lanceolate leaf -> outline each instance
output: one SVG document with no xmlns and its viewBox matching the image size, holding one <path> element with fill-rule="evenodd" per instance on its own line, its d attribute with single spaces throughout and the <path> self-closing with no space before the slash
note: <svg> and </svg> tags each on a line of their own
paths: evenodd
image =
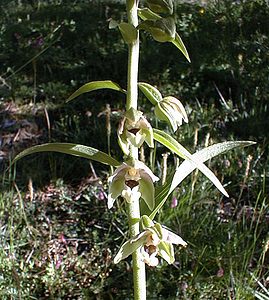
<svg viewBox="0 0 269 300">
<path fill-rule="evenodd" d="M 141 91 L 145 96 L 154 106 L 159 102 L 162 100 L 162 96 L 158 89 L 151 85 L 147 83 L 141 82 L 140 83 L 139 81 L 138 86 Z"/>
<path fill-rule="evenodd" d="M 197 159 L 187 151 L 189 150 L 186 149 L 173 138 L 171 136 L 164 132 L 159 130 L 154 129 L 154 139 L 161 143 L 169 149 L 184 159 L 187 160 L 193 164 L 195 168 L 198 168 L 204 175 L 208 177 L 212 182 L 224 195 L 228 197 L 227 193 L 220 182 L 211 170 L 200 161 L 202 160 Z"/>
<path fill-rule="evenodd" d="M 157 213 L 164 204 L 168 197 L 179 184 L 196 168 L 194 164 L 190 160 L 185 160 L 176 170 L 174 174 L 166 184 L 162 188 L 156 195 L 155 201 L 157 205 L 153 212 L 151 213 L 150 218 L 153 219 Z M 193 159 L 198 160 L 202 163 L 218 155 L 233 149 L 237 147 L 243 147 L 255 144 L 255 142 L 249 141 L 233 141 L 229 142 L 225 142 L 216 144 L 203 149 L 193 154 L 192 157 Z"/>
<path fill-rule="evenodd" d="M 82 94 L 96 90 L 103 89 L 110 89 L 118 91 L 125 93 L 126 91 L 121 88 L 118 84 L 109 80 L 104 80 L 106 81 L 95 81 L 87 83 L 82 86 L 71 95 L 67 100 L 67 102 L 68 102 L 81 95 Z"/>
<path fill-rule="evenodd" d="M 82 145 L 77 144 L 65 143 L 51 143 L 47 144 L 44 144 L 35 146 L 27 149 L 18 154 L 15 158 L 13 162 L 13 163 L 25 156 L 35 153 L 42 152 L 48 152 L 48 151 L 64 153 L 93 160 L 109 165 L 116 166 L 120 165 L 120 162 L 119 162 L 107 154 L 98 150 L 94 148 Z"/>
<path fill-rule="evenodd" d="M 186 48 L 181 38 L 178 33 L 176 33 L 175 38 L 172 42 L 183 54 L 190 63 L 190 58 Z"/>
<path fill-rule="evenodd" d="M 191 161 L 191 153 L 189 153 L 189 151 L 180 144 L 173 138 L 168 134 L 163 131 L 157 129 L 153 129 L 154 137 L 155 140 L 159 142 L 166 147 L 179 156 L 184 159 L 188 159 L 188 157 Z"/>
</svg>

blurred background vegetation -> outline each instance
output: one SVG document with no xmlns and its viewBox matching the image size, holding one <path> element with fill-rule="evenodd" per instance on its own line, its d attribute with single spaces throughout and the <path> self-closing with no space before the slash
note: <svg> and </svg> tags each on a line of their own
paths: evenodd
<svg viewBox="0 0 269 300">
<path fill-rule="evenodd" d="M 54 154 L 32 155 L 18 162 L 16 169 L 7 169 L 14 155 L 27 147 L 38 143 L 55 141 L 80 143 L 98 148 L 120 159 L 120 153 L 116 140 L 116 129 L 125 99 L 116 92 L 101 91 L 83 95 L 75 101 L 65 105 L 65 101 L 74 90 L 89 81 L 110 79 L 126 87 L 127 48 L 117 31 L 107 29 L 110 18 L 120 21 L 125 19 L 123 1 L 61 1 L 55 0 L 33 1 L 0 1 L 0 158 L 1 180 L 0 203 L 0 299 L 132 299 L 132 276 L 130 260 L 113 266 L 112 260 L 124 238 L 128 235 L 123 203 L 119 200 L 115 209 L 108 211 L 106 207 L 106 181 L 110 170 L 100 165 L 77 158 Z M 173 95 L 181 99 L 187 109 L 190 121 L 177 132 L 177 139 L 192 152 L 210 144 L 227 140 L 254 140 L 258 145 L 228 153 L 211 161 L 209 165 L 221 180 L 230 196 L 227 200 L 198 172 L 194 172 L 176 191 L 157 218 L 180 235 L 190 244 L 187 248 L 176 252 L 176 262 L 172 267 L 163 263 L 155 269 L 148 269 L 148 299 L 269 299 L 269 281 L 268 264 L 269 260 L 268 159 L 269 29 L 269 5 L 267 0 L 237 1 L 210 1 L 175 1 L 177 28 L 190 54 L 191 64 L 170 44 L 159 44 L 145 34 L 141 33 L 140 80 L 157 86 L 163 95 Z M 156 174 L 162 177 L 163 155 L 166 150 L 156 144 Z M 157 123 L 146 100 L 140 95 L 141 108 L 148 111 L 147 117 L 157 126 L 169 131 L 164 124 Z M 168 169 L 174 165 L 175 158 L 171 153 L 168 157 Z M 109 118 L 112 126 L 111 138 L 108 133 L 107 122 Z M 145 148 L 145 154 L 151 154 L 151 163 L 154 156 Z"/>
</svg>

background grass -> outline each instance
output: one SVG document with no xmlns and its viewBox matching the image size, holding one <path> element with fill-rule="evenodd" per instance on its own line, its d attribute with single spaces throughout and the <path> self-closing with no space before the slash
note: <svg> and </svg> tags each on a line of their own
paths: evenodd
<svg viewBox="0 0 269 300">
<path fill-rule="evenodd" d="M 107 1 L 93 1 L 89 4 L 82 1 L 32 1 L 1 1 L 0 42 L 2 46 L 0 57 L 0 109 L 1 142 L 0 157 L 1 171 L 0 214 L 0 299 L 132 299 L 132 273 L 130 259 L 113 266 L 112 259 L 128 234 L 123 202 L 119 200 L 110 212 L 106 206 L 106 180 L 110 171 L 100 165 L 77 158 L 54 154 L 42 154 L 30 156 L 19 162 L 15 169 L 7 169 L 13 156 L 30 145 L 50 141 L 79 142 L 108 152 L 106 121 L 106 104 L 111 104 L 111 154 L 120 159 L 115 133 L 124 100 L 118 93 L 95 92 L 64 106 L 64 100 L 78 87 L 88 81 L 111 79 L 126 87 L 126 70 L 127 50 L 117 31 L 108 30 L 108 18 L 124 19 L 124 4 Z M 229 152 L 209 162 L 209 166 L 223 183 L 230 196 L 229 200 L 223 197 L 202 174 L 195 172 L 184 181 L 171 197 L 179 203 L 171 208 L 172 198 L 168 200 L 158 219 L 185 239 L 189 245 L 185 250 L 176 250 L 176 263 L 169 267 L 163 262 L 155 269 L 148 268 L 148 299 L 256 299 L 268 299 L 268 116 L 268 53 L 269 9 L 267 1 L 230 1 L 185 2 L 176 1 L 177 27 L 189 51 L 192 63 L 188 64 L 177 50 L 166 44 L 158 44 L 145 35 L 141 36 L 140 79 L 158 86 L 163 95 L 171 94 L 180 98 L 187 108 L 190 121 L 176 132 L 178 140 L 192 152 L 214 143 L 229 140 L 249 139 L 258 142 L 256 146 Z M 155 174 L 161 177 L 165 149 L 157 145 Z M 153 124 L 157 123 L 147 103 L 140 94 L 141 108 L 150 111 L 147 115 Z M 168 173 L 175 163 L 175 158 L 171 153 L 168 157 Z M 169 130 L 164 124 L 158 123 L 160 129 Z M 151 153 L 145 148 L 146 155 Z"/>
</svg>

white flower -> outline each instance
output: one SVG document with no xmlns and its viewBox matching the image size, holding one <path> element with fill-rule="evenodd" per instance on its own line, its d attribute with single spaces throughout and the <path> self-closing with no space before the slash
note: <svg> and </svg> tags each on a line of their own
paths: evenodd
<svg viewBox="0 0 269 300">
<path fill-rule="evenodd" d="M 114 202 L 120 195 L 125 198 L 127 202 L 138 201 L 141 196 L 151 210 L 154 208 L 154 187 L 153 183 L 158 180 L 159 180 L 145 164 L 139 161 L 134 161 L 133 164 L 124 163 L 119 167 L 115 171 L 113 175 L 108 179 L 109 186 L 108 201 L 108 208 L 111 208 L 113 206 Z"/>
<path fill-rule="evenodd" d="M 140 233 L 140 234 L 124 243 L 114 259 L 114 262 L 117 263 L 123 259 L 127 257 L 135 251 L 140 248 L 140 257 L 142 261 L 150 266 L 157 266 L 159 262 L 157 256 L 160 256 L 170 264 L 171 264 L 175 261 L 174 254 L 173 244 L 180 245 L 184 247 L 188 244 L 179 236 L 161 226 L 159 223 L 153 223 L 147 216 L 143 216 L 142 219 L 143 225 L 147 224 L 151 226 L 146 228 Z"/>
<path fill-rule="evenodd" d="M 149 147 L 154 147 L 153 138 L 153 131 L 151 125 L 143 115 L 142 111 L 138 111 L 132 108 L 126 112 L 125 116 L 122 120 L 119 125 L 118 132 L 118 136 L 119 144 L 125 154 L 129 155 L 130 150 L 130 146 L 132 145 L 139 148 L 145 140 Z"/>
</svg>

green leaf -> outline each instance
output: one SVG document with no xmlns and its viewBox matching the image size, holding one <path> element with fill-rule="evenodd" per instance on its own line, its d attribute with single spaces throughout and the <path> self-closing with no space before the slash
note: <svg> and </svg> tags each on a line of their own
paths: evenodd
<svg viewBox="0 0 269 300">
<path fill-rule="evenodd" d="M 193 155 L 173 138 L 171 136 L 164 132 L 159 130 L 154 129 L 154 139 L 161 143 L 173 152 L 184 159 L 187 160 L 193 164 L 194 164 L 195 168 L 198 168 L 204 175 L 208 177 L 212 182 L 224 195 L 228 197 L 227 193 L 220 182 L 211 170 L 206 166 L 202 163 L 200 159 L 196 159 Z"/>
<path fill-rule="evenodd" d="M 162 207 L 169 196 L 178 185 L 196 168 L 192 162 L 185 160 L 176 170 L 174 174 L 169 181 L 167 181 L 160 191 L 156 194 L 155 201 L 158 204 L 152 213 L 151 212 L 150 218 L 153 219 L 157 213 Z M 192 155 L 193 159 L 198 160 L 202 163 L 218 155 L 233 149 L 237 147 L 244 147 L 249 146 L 255 144 L 255 142 L 249 141 L 231 141 L 229 142 L 225 142 L 216 144 L 203 149 L 197 152 Z"/>
<path fill-rule="evenodd" d="M 141 19 L 145 21 L 146 20 L 154 20 L 152 21 L 157 20 L 162 18 L 162 17 L 152 11 L 148 8 L 144 8 L 142 9 L 138 9 L 138 14 Z"/>
<path fill-rule="evenodd" d="M 162 96 L 158 89 L 147 83 L 141 82 L 140 83 L 139 81 L 138 86 L 141 91 L 150 102 L 155 106 L 159 102 L 162 100 Z"/>
<path fill-rule="evenodd" d="M 100 162 L 104 164 L 115 166 L 119 166 L 121 162 L 119 162 L 107 154 L 98 150 L 94 148 L 82 145 L 77 144 L 65 143 L 50 143 L 48 144 L 44 144 L 35 146 L 27 149 L 18 154 L 13 161 L 13 163 L 17 161 L 23 157 L 34 153 L 44 152 L 48 152 L 48 151 L 64 153 L 93 160 Z"/>
<path fill-rule="evenodd" d="M 68 102 L 81 95 L 82 94 L 96 90 L 103 89 L 110 89 L 126 93 L 126 91 L 121 88 L 118 84 L 109 80 L 104 80 L 106 81 L 95 81 L 87 83 L 82 86 L 71 95 L 66 101 L 67 102 Z"/>
<path fill-rule="evenodd" d="M 190 59 L 189 55 L 185 46 L 181 38 L 177 32 L 175 35 L 175 36 L 174 40 L 172 42 L 183 54 L 189 62 L 191 62 Z"/>
</svg>

